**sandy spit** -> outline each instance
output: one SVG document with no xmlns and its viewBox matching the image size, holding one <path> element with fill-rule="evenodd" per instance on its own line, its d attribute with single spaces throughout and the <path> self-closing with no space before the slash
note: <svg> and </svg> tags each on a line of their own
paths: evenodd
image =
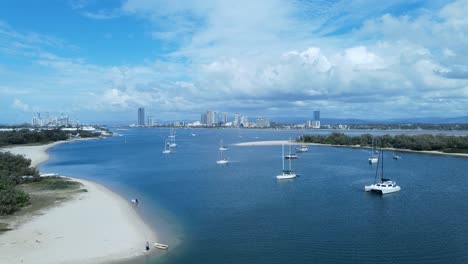
<svg viewBox="0 0 468 264">
<path fill-rule="evenodd" d="M 72 178 L 71 179 L 80 182 L 87 191 L 77 194 L 71 200 L 61 203 L 54 207 L 46 210 L 13 230 L 3 233 L 0 237 L 0 263 L 105 263 L 143 255 L 146 240 L 152 243 L 157 241 L 155 233 L 145 224 L 137 212 L 138 208 L 118 195 L 101 185 L 94 182 Z M 37 146 L 23 146 L 8 148 L 1 150 L 23 155 L 32 160 L 32 164 L 35 166 L 48 159 L 47 149 L 63 142 L 58 142 L 50 144 Z"/>
</svg>

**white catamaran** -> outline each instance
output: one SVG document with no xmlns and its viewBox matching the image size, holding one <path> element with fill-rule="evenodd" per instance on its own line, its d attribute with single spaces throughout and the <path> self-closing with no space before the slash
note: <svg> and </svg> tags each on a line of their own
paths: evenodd
<svg viewBox="0 0 468 264">
<path fill-rule="evenodd" d="M 382 194 L 386 194 L 400 191 L 401 190 L 400 186 L 397 185 L 396 182 L 384 177 L 383 167 L 384 163 L 383 156 L 383 150 L 381 149 L 380 151 L 381 155 L 381 159 L 378 163 L 377 165 L 375 179 L 373 184 L 366 186 L 365 187 L 365 191 L 369 191 L 376 192 Z M 377 179 L 379 170 L 380 164 L 381 166 L 381 173 L 380 182 L 377 182 Z"/>
</svg>

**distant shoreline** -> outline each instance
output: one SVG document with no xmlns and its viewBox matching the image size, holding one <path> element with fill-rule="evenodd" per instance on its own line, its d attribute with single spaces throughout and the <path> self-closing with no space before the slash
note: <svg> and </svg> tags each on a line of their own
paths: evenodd
<svg viewBox="0 0 468 264">
<path fill-rule="evenodd" d="M 288 145 L 296 145 L 303 144 L 307 145 L 326 146 L 339 147 L 354 148 L 358 148 L 367 149 L 370 147 L 365 147 L 358 145 L 334 145 L 330 144 L 310 143 L 304 143 L 286 140 L 274 140 L 272 141 L 259 141 L 245 142 L 233 144 L 235 146 L 265 146 Z M 385 148 L 382 149 L 387 150 L 398 152 L 405 152 L 418 153 L 438 155 L 443 155 L 463 157 L 468 158 L 468 154 L 464 153 L 448 153 L 437 151 L 419 151 L 407 149 Z"/>
<path fill-rule="evenodd" d="M 158 240 L 154 231 L 150 229 L 138 214 L 135 207 L 122 197 L 103 186 L 91 181 L 67 177 L 82 184 L 82 188 L 88 190 L 75 196 L 70 200 L 45 210 L 42 214 L 33 216 L 18 227 L 0 235 L 0 263 L 104 263 L 142 256 L 146 241 L 152 244 Z M 36 166 L 49 159 L 48 149 L 59 144 L 72 142 L 75 140 L 66 140 L 43 145 L 6 147 L 0 150 L 22 155 L 31 160 L 32 166 Z"/>
</svg>

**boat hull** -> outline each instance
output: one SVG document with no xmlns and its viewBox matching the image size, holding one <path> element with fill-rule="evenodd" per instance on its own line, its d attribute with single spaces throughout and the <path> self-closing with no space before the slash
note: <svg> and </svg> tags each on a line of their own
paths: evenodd
<svg viewBox="0 0 468 264">
<path fill-rule="evenodd" d="M 384 194 L 386 194 L 400 191 L 401 190 L 400 186 L 385 187 L 374 185 L 376 184 L 371 184 L 373 185 L 365 186 L 365 191 L 368 192 L 370 191 L 373 192 L 379 193 L 383 195 Z"/>
<path fill-rule="evenodd" d="M 291 179 L 297 177 L 297 175 L 295 174 L 280 174 L 282 175 L 277 175 L 276 178 L 279 179 Z"/>
<path fill-rule="evenodd" d="M 229 161 L 227 160 L 219 160 L 215 163 L 220 164 L 228 164 Z"/>
<path fill-rule="evenodd" d="M 162 250 L 167 250 L 169 246 L 165 244 L 159 243 L 155 243 L 153 244 L 154 246 L 155 247 Z"/>
</svg>

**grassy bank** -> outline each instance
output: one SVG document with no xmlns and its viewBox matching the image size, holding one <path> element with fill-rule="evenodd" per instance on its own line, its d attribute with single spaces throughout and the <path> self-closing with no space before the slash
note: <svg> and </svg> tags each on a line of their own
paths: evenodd
<svg viewBox="0 0 468 264">
<path fill-rule="evenodd" d="M 13 213 L 12 214 L 0 216 L 0 233 L 10 230 L 35 215 L 40 215 L 44 210 L 74 197 L 78 193 L 87 191 L 86 189 L 82 189 L 82 185 L 79 183 L 63 177 L 42 177 L 40 181 L 21 184 L 17 186 L 18 189 L 28 194 L 30 198 L 28 205 Z"/>
</svg>

